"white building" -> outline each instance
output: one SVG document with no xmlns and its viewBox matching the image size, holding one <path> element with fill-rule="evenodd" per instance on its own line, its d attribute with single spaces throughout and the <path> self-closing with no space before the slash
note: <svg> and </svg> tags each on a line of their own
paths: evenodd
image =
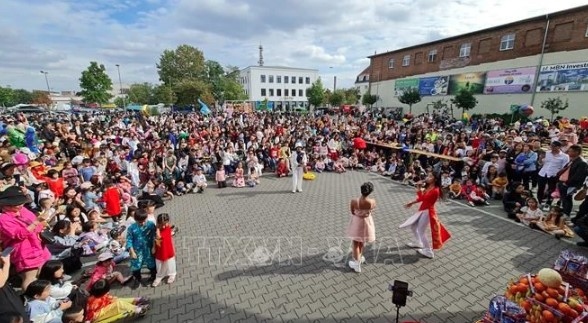
<svg viewBox="0 0 588 323">
<path fill-rule="evenodd" d="M 362 96 L 368 92 L 370 84 L 369 80 L 370 72 L 370 66 L 367 66 L 356 78 L 356 80 L 354 84 L 355 88 L 359 90 L 359 94 Z"/>
<path fill-rule="evenodd" d="M 310 69 L 270 66 L 250 66 L 240 71 L 240 81 L 249 100 L 258 105 L 267 99 L 268 103 L 268 108 L 283 111 L 289 111 L 294 108 L 308 108 L 307 90 L 319 77 L 317 69 Z"/>
</svg>

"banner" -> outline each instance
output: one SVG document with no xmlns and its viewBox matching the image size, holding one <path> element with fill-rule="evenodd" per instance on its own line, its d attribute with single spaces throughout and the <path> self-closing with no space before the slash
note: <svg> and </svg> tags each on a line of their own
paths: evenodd
<svg viewBox="0 0 588 323">
<path fill-rule="evenodd" d="M 532 89 L 537 68 L 535 67 L 529 67 L 525 68 L 517 68 L 502 70 L 489 71 L 486 75 L 486 79 L 484 91 L 485 94 L 499 94 L 522 93 L 529 93 Z"/>
<path fill-rule="evenodd" d="M 427 96 L 448 95 L 449 76 L 437 76 L 435 77 L 421 78 L 419 81 L 419 92 L 421 96 Z"/>
<path fill-rule="evenodd" d="M 536 92 L 552 92 L 581 91 L 588 91 L 588 62 L 581 62 L 579 63 L 570 63 L 551 65 L 541 66 Z"/>
<path fill-rule="evenodd" d="M 449 92 L 452 96 L 456 94 L 462 89 L 467 89 L 475 94 L 483 94 L 484 90 L 486 72 L 475 72 L 473 73 L 467 73 L 454 75 L 450 76 L 449 85 Z"/>
<path fill-rule="evenodd" d="M 413 79 L 412 79 L 395 80 L 395 84 L 394 86 L 395 91 L 394 96 L 402 96 L 403 92 L 411 88 L 414 88 L 418 90 L 419 86 L 419 79 L 415 78 Z"/>
</svg>

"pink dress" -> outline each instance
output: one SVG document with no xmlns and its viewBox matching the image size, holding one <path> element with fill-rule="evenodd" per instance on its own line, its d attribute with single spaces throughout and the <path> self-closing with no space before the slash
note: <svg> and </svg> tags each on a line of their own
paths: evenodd
<svg viewBox="0 0 588 323">
<path fill-rule="evenodd" d="M 235 177 L 233 182 L 233 186 L 236 187 L 245 187 L 245 185 L 244 172 L 242 168 L 238 168 L 235 173 Z"/>
<path fill-rule="evenodd" d="M 347 231 L 347 236 L 354 241 L 362 242 L 366 243 L 375 241 L 375 227 L 373 219 L 372 214 L 373 209 L 356 209 L 353 215 L 352 213 L 348 226 Z"/>
</svg>

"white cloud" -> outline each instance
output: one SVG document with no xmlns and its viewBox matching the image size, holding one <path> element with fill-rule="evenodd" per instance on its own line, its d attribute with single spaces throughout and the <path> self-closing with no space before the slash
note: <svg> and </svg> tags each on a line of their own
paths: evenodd
<svg viewBox="0 0 588 323">
<path fill-rule="evenodd" d="M 31 89 L 45 88 L 44 79 L 39 70 L 48 70 L 51 86 L 55 90 L 77 89 L 80 73 L 93 59 L 104 64 L 114 81 L 118 78 L 115 64 L 120 64 L 123 82 L 158 82 L 156 64 L 162 51 L 186 43 L 200 48 L 208 59 L 214 59 L 225 65 L 247 66 L 256 64 L 259 43 L 263 44 L 266 65 L 284 65 L 318 69 L 325 80 L 338 79 L 338 87 L 350 86 L 355 78 L 369 63 L 365 56 L 411 45 L 490 27 L 530 17 L 586 4 L 584 0 L 569 0 L 565 1 L 537 0 L 531 5 L 524 1 L 494 0 L 379 0 L 369 1 L 351 0 L 329 1 L 299 0 L 268 1 L 252 0 L 81 0 L 74 2 L 67 0 L 2 0 L 3 14 L 0 18 L 0 84 Z"/>
</svg>

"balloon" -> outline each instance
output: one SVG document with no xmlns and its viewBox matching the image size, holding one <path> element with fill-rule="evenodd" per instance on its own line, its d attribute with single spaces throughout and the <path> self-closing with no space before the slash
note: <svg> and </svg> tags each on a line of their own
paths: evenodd
<svg viewBox="0 0 588 323">
<path fill-rule="evenodd" d="M 534 112 L 534 108 L 532 106 L 528 105 L 521 105 L 519 108 L 518 112 L 523 115 L 527 117 L 531 116 Z"/>
</svg>

